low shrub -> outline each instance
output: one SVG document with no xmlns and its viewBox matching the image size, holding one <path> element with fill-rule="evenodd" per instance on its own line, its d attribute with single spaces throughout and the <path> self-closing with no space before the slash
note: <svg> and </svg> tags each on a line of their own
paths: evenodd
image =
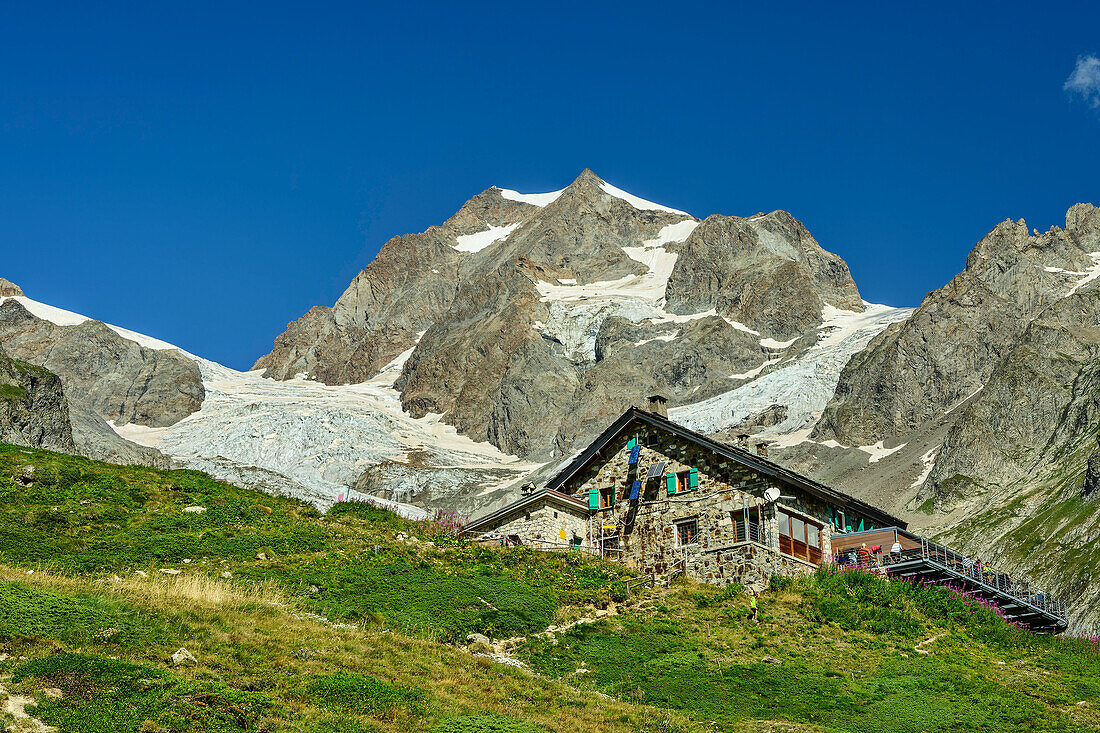
<svg viewBox="0 0 1100 733">
<path fill-rule="evenodd" d="M 163 623 L 119 601 L 55 593 L 13 582 L 0 582 L 0 638 L 44 638 L 75 643 L 92 642 L 122 646 L 139 646 L 158 641 L 165 635 Z"/>
<path fill-rule="evenodd" d="M 83 733 L 115 733 L 122 731 L 158 730 L 222 733 L 254 729 L 257 721 L 274 707 L 273 701 L 265 695 L 233 689 L 217 682 L 197 682 L 180 679 L 168 672 L 113 659 L 67 653 L 61 653 L 23 663 L 13 671 L 12 682 L 33 680 L 44 687 L 56 687 L 63 693 L 60 699 L 41 695 L 34 714 L 44 722 L 65 731 L 79 731 Z"/>
<path fill-rule="evenodd" d="M 399 709 L 406 709 L 412 712 L 421 712 L 425 694 L 419 689 L 408 687 L 394 687 L 370 676 L 340 672 L 336 674 L 317 677 L 309 681 L 304 690 L 311 702 L 322 708 L 339 712 L 380 717 L 388 715 Z"/>
</svg>

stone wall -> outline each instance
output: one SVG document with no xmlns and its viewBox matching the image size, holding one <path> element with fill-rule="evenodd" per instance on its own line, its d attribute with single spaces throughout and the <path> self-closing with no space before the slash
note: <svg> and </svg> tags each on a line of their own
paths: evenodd
<svg viewBox="0 0 1100 733">
<path fill-rule="evenodd" d="M 664 574 L 682 564 L 688 576 L 701 581 L 720 584 L 738 582 L 751 587 L 762 587 L 773 574 L 790 575 L 807 573 L 813 566 L 805 561 L 780 553 L 775 508 L 779 507 L 814 519 L 822 524 L 823 558 L 831 556 L 828 505 L 823 501 L 665 431 L 645 425 L 623 435 L 603 449 L 603 455 L 573 479 L 564 490 L 586 501 L 590 490 L 615 486 L 617 499 L 613 506 L 597 510 L 593 543 L 598 544 L 602 536 L 617 536 L 624 562 L 642 573 Z M 735 518 L 742 517 L 744 508 L 760 508 L 762 534 L 759 544 L 733 540 Z M 668 496 L 664 475 L 693 469 L 698 471 L 698 488 Z M 676 522 L 695 518 L 699 531 L 695 542 L 683 547 L 677 541 Z M 785 496 L 778 504 L 765 502 L 764 491 L 774 485 Z M 641 448 L 637 465 L 630 467 L 628 443 L 633 438 Z M 640 502 L 629 502 L 630 485 L 640 478 L 643 482 Z M 649 467 L 658 461 L 667 464 L 656 479 L 645 480 Z"/>
<path fill-rule="evenodd" d="M 490 534 L 496 536 L 518 535 L 525 544 L 537 545 L 543 543 L 573 544 L 576 537 L 586 545 L 589 531 L 589 522 L 586 511 L 579 507 L 566 507 L 559 503 L 547 498 L 543 498 L 528 505 L 502 515 L 488 527 L 480 529 L 480 535 Z"/>
<path fill-rule="evenodd" d="M 747 588 L 762 590 L 766 588 L 771 577 L 775 575 L 791 577 L 809 575 L 815 569 L 812 564 L 779 552 L 775 549 L 751 542 L 699 553 L 694 564 L 688 570 L 689 576 L 710 584 L 721 585 L 739 583 Z"/>
</svg>

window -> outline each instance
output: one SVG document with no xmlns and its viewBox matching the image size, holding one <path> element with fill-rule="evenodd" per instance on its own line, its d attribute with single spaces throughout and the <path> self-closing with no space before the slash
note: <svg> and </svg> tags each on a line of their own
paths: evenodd
<svg viewBox="0 0 1100 733">
<path fill-rule="evenodd" d="M 675 530 L 677 546 L 681 547 L 695 544 L 698 540 L 698 522 L 697 518 L 693 518 L 676 522 L 674 526 Z"/>
<path fill-rule="evenodd" d="M 556 520 L 558 517 L 558 512 L 556 511 L 553 512 L 553 516 Z"/>
<path fill-rule="evenodd" d="M 601 553 L 604 557 L 612 559 L 618 559 L 619 539 L 618 535 L 609 535 L 601 538 L 600 545 L 601 549 Z"/>
<path fill-rule="evenodd" d="M 684 471 L 676 474 L 676 480 L 677 494 L 691 490 L 690 479 L 690 474 L 688 471 Z"/>
<path fill-rule="evenodd" d="M 780 551 L 815 564 L 820 563 L 822 558 L 821 545 L 821 525 L 807 518 L 777 509 L 777 518 L 779 529 Z"/>
<path fill-rule="evenodd" d="M 613 506 L 615 502 L 615 487 L 613 486 L 602 487 L 599 491 L 600 508 L 607 508 Z"/>
<path fill-rule="evenodd" d="M 744 542 L 749 541 L 763 543 L 761 527 L 761 507 L 758 505 L 730 511 L 732 530 L 731 542 Z"/>
</svg>

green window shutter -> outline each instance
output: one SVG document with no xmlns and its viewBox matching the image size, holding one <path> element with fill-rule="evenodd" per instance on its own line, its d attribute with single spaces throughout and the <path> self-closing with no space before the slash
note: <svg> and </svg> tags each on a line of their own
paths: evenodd
<svg viewBox="0 0 1100 733">
<path fill-rule="evenodd" d="M 613 486 L 611 492 L 611 505 L 614 506 L 617 502 L 617 487 Z"/>
<path fill-rule="evenodd" d="M 637 439 L 633 438 L 628 441 L 627 445 L 627 449 L 632 449 L 636 446 L 636 440 Z"/>
<path fill-rule="evenodd" d="M 593 487 L 589 489 L 589 508 L 593 510 L 599 509 L 599 496 L 598 489 Z"/>
<path fill-rule="evenodd" d="M 668 472 L 670 473 L 666 473 L 666 480 L 667 494 L 672 495 L 676 493 L 676 478 L 674 473 Z"/>
<path fill-rule="evenodd" d="M 698 488 L 698 469 L 693 467 L 689 472 L 689 482 L 690 488 L 694 489 Z"/>
<path fill-rule="evenodd" d="M 859 522 L 858 529 L 860 532 L 864 531 L 864 520 L 861 518 Z"/>
</svg>

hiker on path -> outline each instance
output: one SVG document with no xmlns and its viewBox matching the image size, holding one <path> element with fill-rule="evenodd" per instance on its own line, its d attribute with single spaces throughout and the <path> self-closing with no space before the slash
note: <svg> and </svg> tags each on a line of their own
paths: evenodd
<svg viewBox="0 0 1100 733">
<path fill-rule="evenodd" d="M 758 615 L 757 592 L 752 589 L 749 603 L 751 615 L 751 620 L 758 623 Z"/>
</svg>

